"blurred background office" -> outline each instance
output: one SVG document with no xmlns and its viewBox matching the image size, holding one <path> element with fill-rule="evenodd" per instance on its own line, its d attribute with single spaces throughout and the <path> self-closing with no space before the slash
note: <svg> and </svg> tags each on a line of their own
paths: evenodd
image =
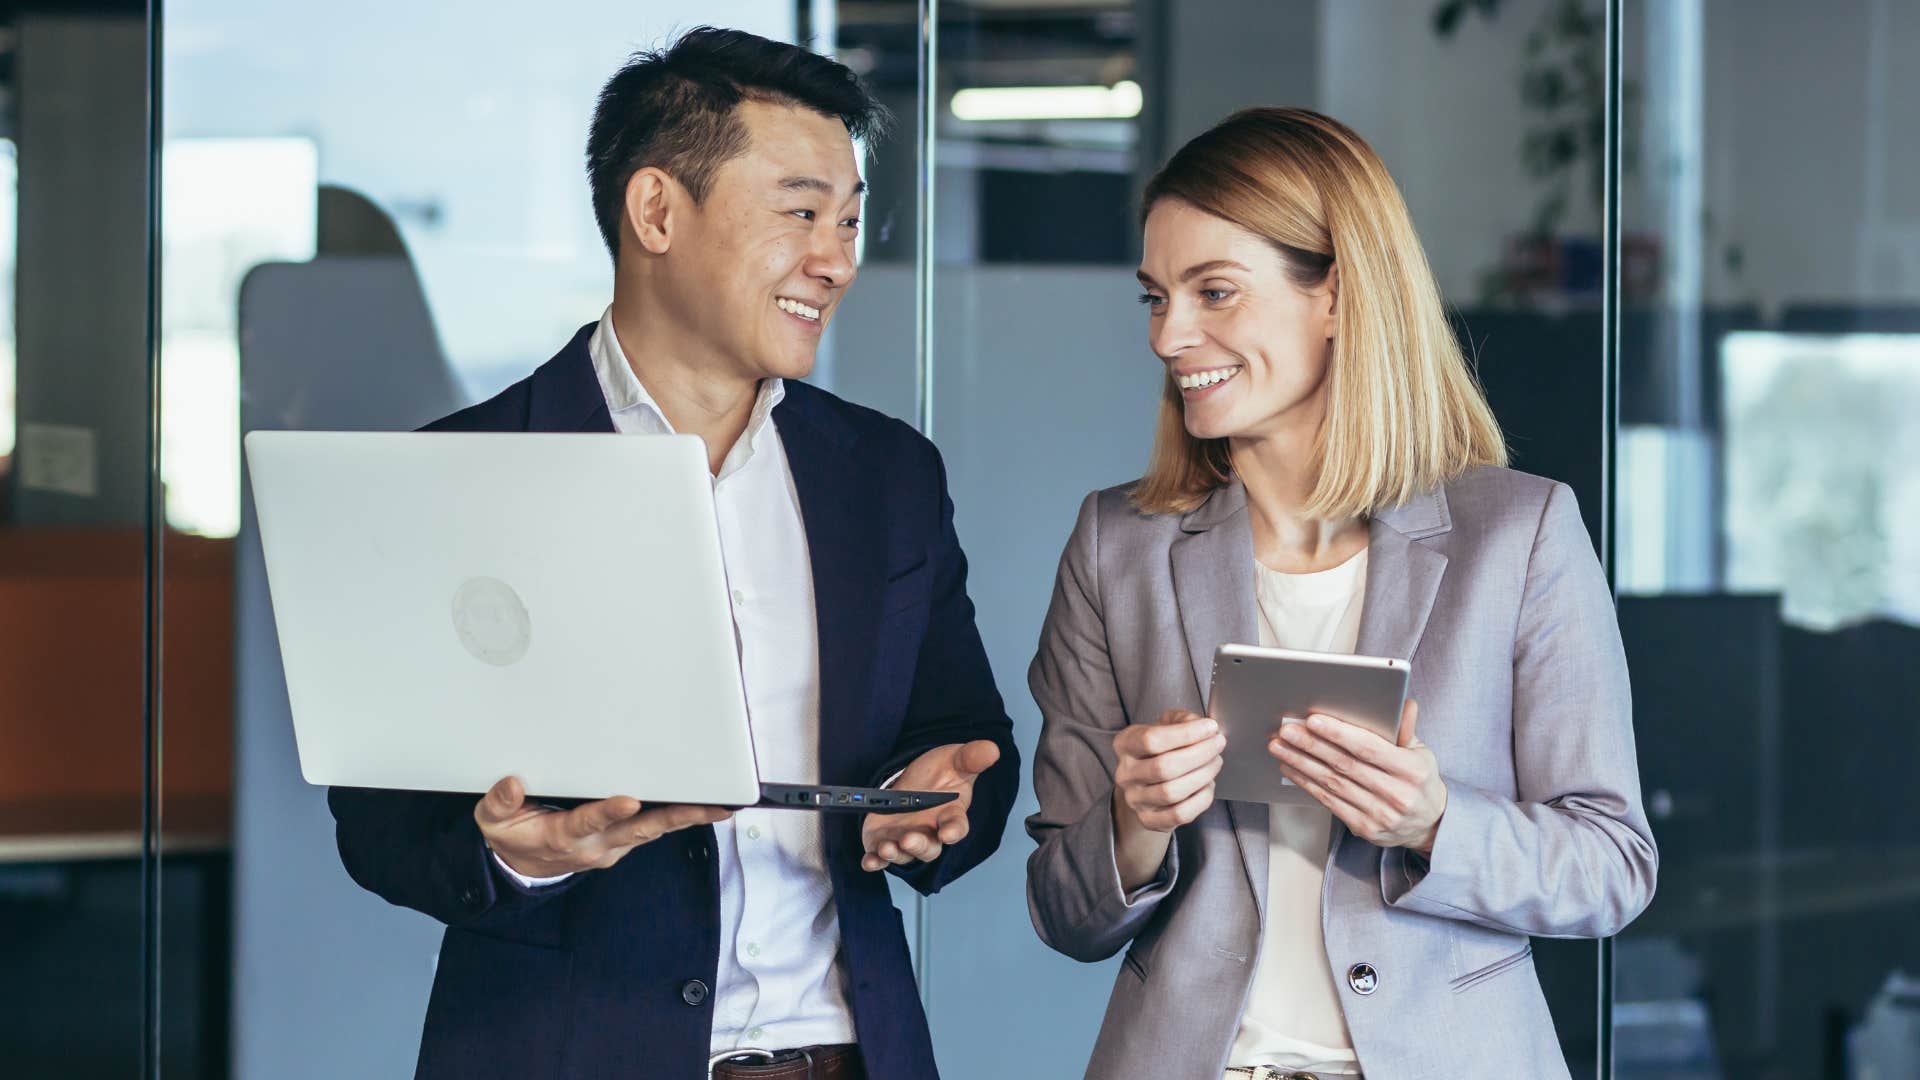
<svg viewBox="0 0 1920 1080">
<path fill-rule="evenodd" d="M 731 25 L 831 52 L 867 78 L 901 118 L 894 139 L 872 148 L 861 279 L 824 342 L 815 382 L 921 425 L 945 452 L 983 636 L 1024 742 L 1039 729 L 1023 677 L 1078 497 L 1139 474 L 1161 377 L 1133 299 L 1137 191 L 1168 151 L 1239 105 L 1296 103 L 1332 113 L 1373 141 L 1398 180 L 1520 467 L 1573 484 L 1620 596 L 1647 800 L 1664 855 L 1660 896 L 1616 942 L 1537 942 L 1535 955 L 1574 1074 L 1661 1080 L 1920 1077 L 1920 531 L 1920 97 L 1920 7 L 1894 0 L 721 0 L 658 3 L 344 0 L 320 6 L 240 0 L 0 0 L 0 975 L 0 1075 L 308 1078 L 406 1075 L 418 1043 L 438 928 L 355 888 L 338 865 L 321 792 L 300 780 L 238 449 L 250 428 L 407 428 L 498 390 L 540 362 L 610 299 L 609 271 L 587 200 L 581 153 L 595 91 L 626 54 L 703 21 Z M 997 858 L 930 903 L 901 894 L 943 1069 L 953 1078 L 1078 1075 L 1114 973 L 1048 953 L 1031 932 L 1021 894 L 1027 841 L 1014 829 Z"/>
</svg>

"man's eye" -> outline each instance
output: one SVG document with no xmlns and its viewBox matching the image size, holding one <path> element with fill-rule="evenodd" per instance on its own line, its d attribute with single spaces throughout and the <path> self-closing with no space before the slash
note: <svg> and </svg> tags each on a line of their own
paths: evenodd
<svg viewBox="0 0 1920 1080">
<path fill-rule="evenodd" d="M 790 211 L 791 213 L 802 218 L 803 220 L 812 221 L 815 216 L 815 211 L 808 209 Z"/>
<path fill-rule="evenodd" d="M 861 219 L 857 217 L 846 219 L 841 223 L 843 227 L 858 229 L 861 223 Z"/>
</svg>

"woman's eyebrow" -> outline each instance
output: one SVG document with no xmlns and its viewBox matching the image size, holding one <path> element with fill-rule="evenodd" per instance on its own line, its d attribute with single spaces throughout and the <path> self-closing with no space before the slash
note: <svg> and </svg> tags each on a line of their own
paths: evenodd
<svg viewBox="0 0 1920 1080">
<path fill-rule="evenodd" d="M 1183 284 L 1202 274 L 1224 269 L 1235 269 L 1245 272 L 1251 273 L 1250 268 L 1236 261 L 1225 259 L 1217 259 L 1194 265 L 1178 275 L 1178 282 Z M 1136 271 L 1136 278 L 1143 284 L 1156 287 L 1159 283 L 1143 269 Z"/>
<path fill-rule="evenodd" d="M 1179 275 L 1178 281 L 1183 284 L 1202 274 L 1224 269 L 1235 269 L 1245 272 L 1251 272 L 1249 268 L 1242 264 L 1228 259 L 1216 259 L 1191 266 Z"/>
</svg>

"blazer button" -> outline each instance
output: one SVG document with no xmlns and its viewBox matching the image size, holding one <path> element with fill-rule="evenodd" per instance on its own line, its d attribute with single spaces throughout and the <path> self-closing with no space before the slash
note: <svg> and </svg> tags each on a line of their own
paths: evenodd
<svg viewBox="0 0 1920 1080">
<path fill-rule="evenodd" d="M 704 862 L 707 857 L 707 850 L 704 843 L 696 843 L 689 846 L 686 850 L 686 854 L 689 861 L 697 863 Z"/>
<path fill-rule="evenodd" d="M 1351 966 L 1348 972 L 1349 987 L 1356 993 L 1362 996 L 1372 995 L 1378 989 L 1378 974 L 1370 964 L 1361 963 Z"/>
<path fill-rule="evenodd" d="M 688 1006 L 700 1006 L 705 1002 L 709 994 L 709 988 L 704 982 L 698 979 L 693 979 L 684 983 L 681 989 L 681 997 Z"/>
</svg>

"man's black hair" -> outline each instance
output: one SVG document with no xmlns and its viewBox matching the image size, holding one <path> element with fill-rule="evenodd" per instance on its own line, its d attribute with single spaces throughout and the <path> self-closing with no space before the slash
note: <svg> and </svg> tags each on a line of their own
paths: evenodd
<svg viewBox="0 0 1920 1080">
<path fill-rule="evenodd" d="M 766 39 L 743 31 L 703 26 L 689 31 L 665 50 L 637 53 L 606 83 L 598 98 L 587 146 L 587 162 L 595 216 L 608 250 L 616 259 L 627 184 L 636 171 L 655 166 L 672 175 L 698 203 L 706 198 L 718 167 L 747 150 L 748 133 L 735 108 L 744 100 L 803 107 L 842 121 L 854 139 L 873 139 L 883 135 L 890 117 L 847 66 L 795 45 Z"/>
</svg>

